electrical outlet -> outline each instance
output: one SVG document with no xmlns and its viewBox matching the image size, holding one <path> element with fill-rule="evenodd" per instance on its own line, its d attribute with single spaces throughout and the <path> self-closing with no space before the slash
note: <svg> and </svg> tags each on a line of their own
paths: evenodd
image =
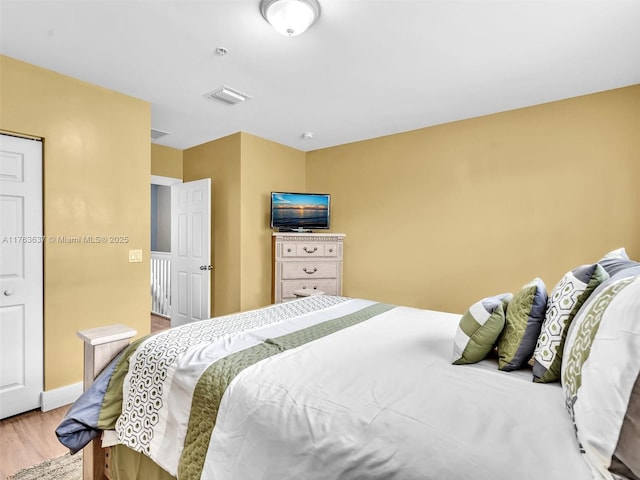
<svg viewBox="0 0 640 480">
<path fill-rule="evenodd" d="M 132 263 L 137 263 L 142 262 L 142 250 L 138 249 L 134 249 L 136 250 L 129 250 L 129 262 Z"/>
</svg>

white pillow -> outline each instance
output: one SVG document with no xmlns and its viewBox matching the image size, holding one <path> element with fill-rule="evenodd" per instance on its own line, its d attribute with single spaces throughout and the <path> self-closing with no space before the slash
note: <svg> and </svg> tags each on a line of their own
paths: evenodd
<svg viewBox="0 0 640 480">
<path fill-rule="evenodd" d="M 566 404 L 575 425 L 576 435 L 586 459 L 599 478 L 611 479 L 613 474 L 622 479 L 640 479 L 640 275 L 607 282 L 575 317 L 573 326 L 566 339 L 561 375 Z"/>
</svg>

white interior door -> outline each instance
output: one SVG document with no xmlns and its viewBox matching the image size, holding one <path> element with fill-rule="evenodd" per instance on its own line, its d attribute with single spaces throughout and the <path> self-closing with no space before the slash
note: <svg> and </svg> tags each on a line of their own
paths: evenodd
<svg viewBox="0 0 640 480">
<path fill-rule="evenodd" d="M 0 135 L 0 419 L 40 407 L 43 387 L 43 287 L 42 168 L 42 142 L 5 135 Z"/>
<path fill-rule="evenodd" d="M 211 256 L 210 240 L 211 236 L 211 179 L 204 179 L 171 186 L 171 327 L 203 319 L 210 318 L 210 308 Z"/>
</svg>

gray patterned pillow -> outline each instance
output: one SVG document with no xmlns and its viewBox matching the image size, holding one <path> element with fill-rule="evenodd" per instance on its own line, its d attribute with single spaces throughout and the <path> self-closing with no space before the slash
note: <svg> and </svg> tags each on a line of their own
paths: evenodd
<svg viewBox="0 0 640 480">
<path fill-rule="evenodd" d="M 596 263 L 592 265 L 583 265 L 567 273 L 552 290 L 548 300 L 546 313 L 541 332 L 538 338 L 534 354 L 533 376 L 535 382 L 544 383 L 560 380 L 562 355 L 567 331 L 574 317 L 593 290 L 609 276 L 602 266 Z"/>
<path fill-rule="evenodd" d="M 640 362 L 640 274 L 606 282 L 603 289 L 599 289 L 575 317 L 574 324 L 566 339 L 562 369 L 562 381 L 567 407 L 573 420 L 581 450 L 594 471 L 611 473 L 622 479 L 638 480 L 640 475 Z"/>
</svg>

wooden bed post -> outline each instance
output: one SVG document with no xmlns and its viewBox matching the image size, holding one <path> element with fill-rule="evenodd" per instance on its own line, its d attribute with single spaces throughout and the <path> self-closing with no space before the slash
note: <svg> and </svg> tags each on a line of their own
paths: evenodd
<svg viewBox="0 0 640 480">
<path fill-rule="evenodd" d="M 115 356 L 128 346 L 131 338 L 137 334 L 136 330 L 120 324 L 78 331 L 76 335 L 84 341 L 84 371 L 83 386 L 86 391 L 93 381 Z M 83 449 L 83 480 L 100 480 L 110 477 L 106 475 L 108 468 L 105 461 L 105 452 L 101 445 L 101 438 L 96 438 Z"/>
</svg>

